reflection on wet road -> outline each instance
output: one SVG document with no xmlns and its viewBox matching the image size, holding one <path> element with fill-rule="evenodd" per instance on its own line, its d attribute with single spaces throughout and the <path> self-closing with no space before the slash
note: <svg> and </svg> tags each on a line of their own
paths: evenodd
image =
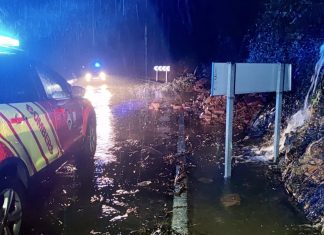
<svg viewBox="0 0 324 235">
<path fill-rule="evenodd" d="M 158 120 L 159 116 L 144 109 L 145 101 L 135 99 L 128 92 L 129 85 L 125 83 L 118 87 L 87 87 L 85 96 L 91 101 L 95 108 L 97 119 L 97 127 L 98 145 L 94 159 L 84 159 L 77 155 L 71 157 L 54 173 L 44 178 L 40 184 L 35 185 L 31 193 L 32 206 L 28 212 L 27 223 L 23 229 L 25 234 L 146 234 L 167 227 L 169 223 L 172 198 L 170 191 L 172 183 L 173 168 L 163 162 L 163 156 L 176 151 L 176 141 L 172 145 L 172 138 L 176 138 L 172 133 L 172 127 Z M 166 113 L 166 119 L 171 120 L 170 113 Z"/>
<path fill-rule="evenodd" d="M 115 138 L 114 133 L 114 124 L 113 126 L 114 118 L 111 109 L 110 104 L 112 96 L 112 93 L 108 90 L 107 86 L 102 86 L 98 88 L 87 86 L 86 91 L 85 98 L 89 99 L 95 108 L 97 121 L 97 149 L 95 157 L 96 165 L 104 165 L 108 163 L 116 160 L 114 155 L 108 155 L 108 150 L 113 147 Z"/>
</svg>

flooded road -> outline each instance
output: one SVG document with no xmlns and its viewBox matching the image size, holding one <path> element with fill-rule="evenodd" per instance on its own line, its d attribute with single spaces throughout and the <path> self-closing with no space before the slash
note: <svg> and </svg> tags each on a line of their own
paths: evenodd
<svg viewBox="0 0 324 235">
<path fill-rule="evenodd" d="M 98 148 L 93 159 L 86 159 L 76 155 L 68 158 L 58 170 L 42 179 L 41 183 L 33 187 L 29 200 L 32 205 L 28 209 L 23 234 L 171 234 L 171 227 L 175 166 L 172 160 L 177 152 L 178 126 L 179 113 L 175 112 L 170 108 L 164 108 L 159 111 L 148 110 L 147 100 L 135 98 L 130 90 L 137 84 L 132 84 L 127 81 L 121 81 L 101 87 L 87 87 L 86 97 L 92 102 L 96 110 L 97 122 Z M 189 234 L 220 234 L 224 235 L 249 234 L 285 234 L 289 235 L 316 234 L 303 224 L 307 223 L 303 216 L 293 207 L 280 184 L 266 175 L 267 169 L 257 164 L 241 164 L 235 167 L 231 182 L 223 183 L 223 127 L 212 128 L 198 124 L 188 116 L 185 116 L 185 135 L 188 148 L 191 152 L 188 156 L 188 188 Z"/>
<path fill-rule="evenodd" d="M 224 149 L 222 137 L 225 131 L 223 126 L 219 126 L 211 131 L 209 127 L 204 125 L 187 123 L 187 127 L 192 126 L 192 128 L 187 128 L 187 135 L 192 137 L 191 141 L 194 150 L 191 159 L 191 163 L 197 166 L 190 169 L 189 179 L 190 227 L 191 234 L 203 235 L 204 234 L 214 234 L 231 235 L 235 234 L 246 235 L 268 235 L 272 234 L 279 235 L 302 235 L 307 234 L 312 235 L 318 233 L 311 229 L 303 215 L 294 203 L 289 197 L 281 184 L 270 171 L 268 165 L 259 162 L 235 163 L 233 168 L 232 179 L 224 181 L 223 175 L 224 169 Z M 197 130 L 200 130 L 197 137 Z"/>
</svg>

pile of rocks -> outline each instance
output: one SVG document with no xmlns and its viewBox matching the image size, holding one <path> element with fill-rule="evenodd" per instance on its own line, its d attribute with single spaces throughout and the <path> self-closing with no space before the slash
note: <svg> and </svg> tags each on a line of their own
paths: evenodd
<svg viewBox="0 0 324 235">
<path fill-rule="evenodd" d="M 164 93 L 162 97 L 158 96 L 153 97 L 153 101 L 149 105 L 149 109 L 157 111 L 163 106 L 169 105 L 174 111 L 182 110 L 189 114 L 197 115 L 202 122 L 207 124 L 218 123 L 225 123 L 226 117 L 226 96 L 218 96 L 210 97 L 210 81 L 206 79 L 202 79 L 198 80 L 194 75 L 188 75 L 173 80 L 173 82 L 169 84 L 162 84 L 159 86 L 155 86 L 151 88 L 162 91 Z M 234 123 L 237 130 L 243 131 L 247 126 L 251 124 L 256 117 L 263 108 L 267 101 L 262 95 L 251 94 L 239 96 L 235 99 L 234 110 Z"/>
<path fill-rule="evenodd" d="M 225 123 L 226 104 L 226 100 L 225 97 L 221 96 L 217 97 L 213 97 L 209 96 L 209 94 L 205 95 L 203 94 L 199 94 L 195 102 L 196 106 L 198 106 L 200 111 L 202 111 L 199 116 L 200 119 L 207 123 L 210 123 L 213 119 L 217 122 Z"/>
<path fill-rule="evenodd" d="M 262 95 L 250 94 L 251 95 L 238 96 L 235 101 L 234 106 L 234 123 L 236 128 L 241 131 L 245 129 L 249 125 L 250 125 L 259 113 L 264 107 L 267 101 Z M 217 96 L 211 97 L 209 92 L 199 92 L 193 106 L 196 111 L 200 111 L 199 118 L 206 123 L 210 124 L 211 122 L 225 123 L 226 117 L 226 97 L 222 96 Z"/>
</svg>

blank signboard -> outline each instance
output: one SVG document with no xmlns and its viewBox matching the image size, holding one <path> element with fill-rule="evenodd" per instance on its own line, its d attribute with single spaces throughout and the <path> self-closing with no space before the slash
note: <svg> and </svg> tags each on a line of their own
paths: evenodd
<svg viewBox="0 0 324 235">
<path fill-rule="evenodd" d="M 259 93 L 264 92 L 274 92 L 276 91 L 279 72 L 280 68 L 280 64 L 268 64 L 246 63 L 237 63 L 235 67 L 235 94 Z M 227 85 L 228 75 L 228 71 L 231 66 L 231 63 L 214 63 L 212 70 L 212 88 L 211 95 L 226 95 L 227 91 L 226 89 Z M 285 92 L 291 90 L 291 64 L 285 64 L 283 86 Z"/>
<path fill-rule="evenodd" d="M 212 73 L 211 90 L 211 94 L 212 96 L 221 95 L 226 95 L 227 91 L 227 84 L 228 72 L 230 68 L 231 70 L 231 64 L 229 63 L 213 63 L 212 66 Z"/>
<path fill-rule="evenodd" d="M 275 92 L 277 87 L 278 76 L 280 68 L 280 64 L 259 64 L 237 63 L 236 66 L 235 92 L 235 94 L 257 93 L 264 92 Z M 291 90 L 291 83 L 289 77 L 291 73 L 289 71 L 291 66 L 285 65 L 285 74 L 283 83 L 284 85 L 284 91 Z"/>
</svg>

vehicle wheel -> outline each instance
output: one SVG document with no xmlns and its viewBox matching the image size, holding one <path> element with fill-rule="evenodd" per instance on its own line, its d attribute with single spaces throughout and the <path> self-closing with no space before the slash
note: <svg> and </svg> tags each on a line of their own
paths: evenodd
<svg viewBox="0 0 324 235">
<path fill-rule="evenodd" d="M 96 124 L 96 120 L 94 115 L 92 114 L 89 118 L 87 129 L 87 131 L 84 143 L 84 154 L 87 156 L 93 157 L 96 151 L 97 143 L 97 139 Z"/>
<path fill-rule="evenodd" d="M 0 218 L 0 235 L 18 235 L 20 230 L 22 220 L 23 212 L 23 207 L 25 195 L 25 190 L 21 182 L 15 179 L 5 179 L 0 182 L 0 203 L 1 207 Z"/>
</svg>

